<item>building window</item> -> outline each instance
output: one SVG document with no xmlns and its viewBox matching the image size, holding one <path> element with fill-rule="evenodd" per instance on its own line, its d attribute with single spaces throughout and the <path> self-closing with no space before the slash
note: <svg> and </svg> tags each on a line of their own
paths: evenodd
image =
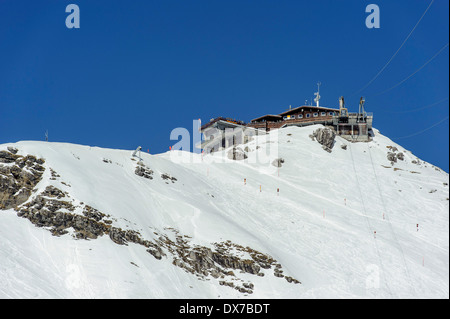
<svg viewBox="0 0 450 319">
<path fill-rule="evenodd" d="M 314 114 L 313 112 L 313 117 L 318 117 L 318 113 L 316 111 Z"/>
<path fill-rule="evenodd" d="M 326 116 L 326 112 L 321 112 L 321 116 Z"/>
<path fill-rule="evenodd" d="M 303 114 L 299 114 L 297 117 L 298 119 L 302 119 L 303 118 Z"/>
<path fill-rule="evenodd" d="M 334 112 L 329 112 L 330 117 L 331 116 L 334 116 Z"/>
<path fill-rule="evenodd" d="M 309 118 L 311 114 L 309 113 L 307 113 L 306 116 L 306 118 Z"/>
</svg>

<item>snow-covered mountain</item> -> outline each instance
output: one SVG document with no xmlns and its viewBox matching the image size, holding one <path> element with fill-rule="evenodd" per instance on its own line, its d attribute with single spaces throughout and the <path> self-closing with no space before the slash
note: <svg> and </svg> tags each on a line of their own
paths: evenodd
<svg viewBox="0 0 450 319">
<path fill-rule="evenodd" d="M 373 141 L 368 143 L 349 143 L 338 136 L 330 153 L 309 135 L 322 126 L 301 127 L 291 127 L 257 137 L 237 149 L 244 155 L 237 160 L 229 159 L 229 149 L 205 155 L 176 151 L 155 155 L 141 153 L 142 162 L 129 151 L 51 142 L 22 142 L 0 145 L 0 298 L 449 298 L 449 177 L 447 173 L 415 156 L 375 130 Z"/>
</svg>

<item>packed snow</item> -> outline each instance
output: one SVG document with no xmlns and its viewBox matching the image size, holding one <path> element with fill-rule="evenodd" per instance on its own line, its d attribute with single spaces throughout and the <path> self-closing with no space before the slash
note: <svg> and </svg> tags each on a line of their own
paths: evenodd
<svg viewBox="0 0 450 319">
<path fill-rule="evenodd" d="M 118 245 L 105 236 L 94 239 L 75 239 L 70 233 L 55 237 L 44 227 L 37 227 L 25 218 L 18 217 L 14 209 L 0 211 L 0 298 L 449 298 L 449 175 L 431 164 L 421 160 L 376 130 L 373 141 L 366 143 L 351 143 L 337 136 L 331 153 L 324 151 L 321 145 L 308 136 L 320 126 L 290 127 L 259 136 L 242 146 L 249 158 L 240 161 L 227 158 L 228 149 L 204 155 L 180 151 L 173 151 L 155 155 L 141 152 L 143 164 L 154 172 L 151 180 L 134 174 L 139 158 L 132 158 L 133 150 L 118 150 L 62 143 L 27 141 L 0 145 L 0 152 L 10 146 L 18 149 L 20 156 L 29 154 L 45 159 L 45 172 L 29 202 L 50 184 L 67 193 L 75 204 L 83 203 L 111 216 L 117 226 L 138 231 L 145 238 L 152 239 L 156 232 L 171 233 L 166 229 L 176 229 L 194 244 L 209 247 L 228 240 L 271 256 L 281 264 L 285 275 L 298 279 L 302 284 L 293 284 L 272 275 L 273 270 L 269 270 L 261 277 L 245 273 L 238 276 L 254 284 L 253 294 L 246 294 L 222 285 L 213 278 L 202 279 L 175 266 L 170 258 L 156 259 L 138 244 Z M 387 154 L 394 149 L 405 156 L 394 163 L 387 159 Z M 278 158 L 285 159 L 280 168 L 270 164 Z M 161 178 L 162 173 L 174 177 L 175 181 Z M 52 179 L 50 168 L 60 176 Z"/>
</svg>

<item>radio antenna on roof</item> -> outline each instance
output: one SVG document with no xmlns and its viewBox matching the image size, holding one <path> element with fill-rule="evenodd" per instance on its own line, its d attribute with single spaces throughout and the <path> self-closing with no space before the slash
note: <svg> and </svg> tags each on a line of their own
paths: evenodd
<svg viewBox="0 0 450 319">
<path fill-rule="evenodd" d="M 317 96 L 316 97 L 314 100 L 316 102 L 316 106 L 319 107 L 319 101 L 321 97 L 320 94 L 320 89 L 321 83 L 320 80 L 317 84 L 318 88 L 318 91 L 315 93 L 313 94 Z"/>
</svg>

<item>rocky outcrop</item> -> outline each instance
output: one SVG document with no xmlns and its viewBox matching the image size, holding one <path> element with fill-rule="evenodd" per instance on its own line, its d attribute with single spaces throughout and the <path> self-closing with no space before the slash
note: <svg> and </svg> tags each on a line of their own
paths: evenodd
<svg viewBox="0 0 450 319">
<path fill-rule="evenodd" d="M 6 151 L 2 150 L 4 151 L 0 151 L 0 163 L 14 163 L 17 159 L 21 157 L 20 155 L 16 155 L 16 153 L 11 153 L 10 151 Z"/>
<path fill-rule="evenodd" d="M 153 180 L 153 177 L 154 171 L 141 162 L 139 162 L 136 167 L 135 172 L 136 175 L 147 179 Z M 170 180 L 174 184 L 177 180 L 177 178 L 173 177 L 166 173 L 162 173 L 164 174 L 161 174 L 161 178 L 165 181 L 167 185 Z"/>
<path fill-rule="evenodd" d="M 50 192 L 61 194 L 61 191 L 50 185 L 43 193 L 37 196 L 30 202 L 17 209 L 19 217 L 26 218 L 39 227 L 48 227 L 52 234 L 58 236 L 63 235 L 68 233 L 67 229 L 72 228 L 75 232 L 74 238 L 82 239 L 94 239 L 108 232 L 110 226 L 96 219 L 80 215 L 73 213 L 76 208 L 71 201 L 66 201 L 58 199 L 47 198 L 47 194 Z M 85 208 L 85 212 L 90 210 Z"/>
<path fill-rule="evenodd" d="M 397 158 L 395 153 L 391 152 L 388 152 L 387 155 L 388 162 L 389 160 L 391 163 L 392 164 L 397 162 Z"/>
<path fill-rule="evenodd" d="M 174 183 L 178 180 L 176 178 L 169 175 L 170 174 L 163 173 L 162 175 L 161 173 L 161 178 L 166 181 L 167 185 L 169 180 L 170 181 L 173 183 Z"/>
<path fill-rule="evenodd" d="M 319 144 L 321 144 L 323 149 L 328 152 L 331 153 L 333 147 L 335 142 L 336 132 L 331 128 L 325 127 L 327 128 L 319 128 L 313 132 L 313 134 L 309 136 L 312 140 L 316 139 Z"/>
<path fill-rule="evenodd" d="M 248 158 L 246 152 L 239 147 L 233 146 L 234 147 L 227 152 L 228 159 L 235 160 L 243 160 Z"/>
<path fill-rule="evenodd" d="M 172 236 L 154 231 L 158 239 L 150 240 L 145 240 L 139 232 L 131 229 L 123 229 L 113 225 L 112 221 L 105 218 L 109 216 L 90 206 L 86 205 L 82 206 L 73 206 L 71 197 L 54 186 L 49 186 L 40 194 L 36 195 L 33 200 L 17 208 L 17 215 L 27 219 L 38 227 L 46 227 L 53 235 L 58 236 L 67 235 L 72 228 L 72 236 L 77 239 L 93 240 L 106 234 L 115 244 L 122 245 L 133 243 L 144 246 L 147 252 L 156 259 L 171 258 L 172 264 L 196 276 L 203 281 L 211 277 L 220 280 L 219 284 L 231 287 L 243 293 L 252 294 L 254 287 L 253 283 L 240 279 L 236 271 L 258 276 L 265 276 L 264 270 L 274 268 L 274 277 L 284 278 L 290 283 L 301 283 L 292 277 L 286 277 L 282 274 L 281 265 L 271 257 L 249 247 L 245 247 L 228 241 L 213 244 L 213 248 L 194 244 L 189 240 L 189 236 L 183 236 L 176 230 L 168 227 L 165 231 L 172 232 Z M 171 239 L 175 235 L 175 240 Z"/>
<path fill-rule="evenodd" d="M 125 236 L 126 232 L 119 228 L 113 227 L 112 227 L 109 232 L 109 236 L 112 241 L 117 244 L 122 245 L 126 245 L 127 241 Z"/>
<path fill-rule="evenodd" d="M 282 167 L 282 164 L 286 161 L 282 158 L 279 158 L 275 159 L 273 162 L 272 160 L 272 165 L 276 167 Z"/>
<path fill-rule="evenodd" d="M 44 190 L 31 196 L 33 190 L 42 177 L 44 160 L 30 155 L 24 156 L 16 155 L 17 151 L 12 150 L 7 152 L 3 150 L 0 156 L 4 165 L 0 165 L 0 179 L 1 200 L 2 207 L 14 207 L 19 217 L 25 218 L 38 227 L 46 228 L 55 236 L 63 236 L 69 234 L 78 240 L 93 240 L 105 235 L 109 237 L 113 243 L 120 245 L 137 244 L 145 247 L 146 251 L 158 260 L 171 259 L 172 264 L 197 277 L 201 280 L 217 279 L 220 285 L 227 286 L 247 294 L 253 293 L 254 284 L 246 280 L 240 278 L 239 272 L 259 276 L 266 276 L 265 270 L 274 269 L 274 277 L 284 278 L 290 283 L 301 283 L 294 278 L 284 276 L 281 265 L 271 257 L 248 247 L 244 247 L 230 241 L 215 243 L 208 247 L 192 243 L 189 236 L 183 235 L 173 228 L 166 228 L 164 232 L 154 231 L 155 239 L 147 240 L 137 231 L 130 229 L 123 229 L 114 224 L 110 217 L 97 209 L 82 202 L 78 204 L 68 193 L 52 185 L 47 186 Z M 150 178 L 154 172 L 140 163 L 136 169 L 136 174 L 145 178 Z M 162 174 L 161 179 L 175 182 L 177 179 L 167 174 Z M 51 170 L 51 180 L 62 177 L 55 172 Z M 279 159 L 280 165 L 284 160 Z M 24 196 L 19 196 L 23 192 Z"/>
<path fill-rule="evenodd" d="M 153 178 L 153 170 L 152 170 L 143 164 L 144 163 L 139 162 L 135 170 L 135 174 L 141 177 L 152 180 Z"/>
<path fill-rule="evenodd" d="M 237 270 L 241 272 L 259 276 L 264 276 L 262 269 L 278 268 L 281 272 L 281 265 L 271 257 L 255 250 L 249 247 L 244 247 L 229 241 L 214 243 L 214 249 L 208 247 L 196 245 L 192 245 L 186 236 L 181 236 L 177 230 L 169 229 L 175 233 L 176 237 L 175 241 L 171 240 L 167 235 L 161 235 L 157 241 L 158 246 L 167 251 L 174 256 L 172 263 L 190 273 L 197 275 L 200 279 L 204 279 L 209 276 L 219 279 L 223 279 L 230 275 L 234 279 L 233 282 L 223 280 L 219 281 L 220 284 L 234 288 L 244 293 L 252 293 L 254 285 L 251 283 L 246 283 L 234 272 Z M 289 282 L 299 284 L 299 281 L 291 277 L 284 278 Z M 236 285 L 235 282 L 241 282 L 242 286 Z M 250 258 L 244 258 L 241 256 L 250 256 Z M 159 255 L 155 256 L 159 260 Z M 285 276 L 275 276 L 283 278 Z"/>
<path fill-rule="evenodd" d="M 32 191 L 39 182 L 45 169 L 43 165 L 45 162 L 43 159 L 39 159 L 31 155 L 22 156 L 17 154 L 18 150 L 9 146 L 8 151 L 0 151 L 0 210 L 13 208 L 27 201 L 32 193 Z"/>
<path fill-rule="evenodd" d="M 10 153 L 15 154 L 17 154 L 18 150 L 18 149 L 11 146 L 8 146 L 7 149 Z"/>
<path fill-rule="evenodd" d="M 387 160 L 390 161 L 391 165 L 393 165 L 398 162 L 396 161 L 399 160 L 404 161 L 404 155 L 401 151 L 400 153 L 397 148 L 393 146 L 386 146 L 390 151 L 387 152 Z"/>
<path fill-rule="evenodd" d="M 88 218 L 98 221 L 102 220 L 105 217 L 110 217 L 102 213 L 96 209 L 86 204 L 83 210 L 83 215 L 87 217 Z M 110 223 L 109 221 L 108 223 Z"/>
<path fill-rule="evenodd" d="M 48 185 L 42 194 L 42 196 L 50 197 L 60 199 L 64 197 L 65 197 L 65 193 L 57 188 L 51 185 L 49 187 Z"/>
</svg>

